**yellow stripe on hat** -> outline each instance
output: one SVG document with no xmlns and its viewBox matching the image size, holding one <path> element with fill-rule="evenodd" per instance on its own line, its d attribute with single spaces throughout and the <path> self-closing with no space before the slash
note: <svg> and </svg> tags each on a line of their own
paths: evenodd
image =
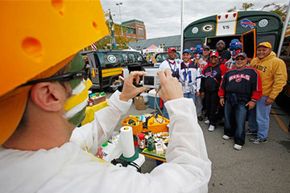
<svg viewBox="0 0 290 193">
<path fill-rule="evenodd" d="M 83 90 L 80 94 L 74 95 L 67 100 L 64 106 L 65 111 L 68 111 L 74 107 L 81 103 L 88 98 L 88 91 L 91 86 L 92 86 L 92 82 L 89 80 L 88 79 L 85 83 L 85 89 L 83 89 Z"/>
</svg>

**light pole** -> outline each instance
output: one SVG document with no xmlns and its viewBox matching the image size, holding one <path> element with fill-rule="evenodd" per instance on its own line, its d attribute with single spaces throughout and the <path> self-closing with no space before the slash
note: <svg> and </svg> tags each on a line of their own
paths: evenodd
<svg viewBox="0 0 290 193">
<path fill-rule="evenodd" d="M 182 54 L 183 51 L 183 45 L 184 47 L 183 42 L 183 23 L 184 9 L 184 0 L 181 0 L 181 15 L 180 19 L 181 19 L 180 23 L 181 37 L 181 43 L 180 50 Z"/>
<path fill-rule="evenodd" d="M 110 8 L 108 11 L 109 21 L 108 19 L 111 35 L 111 47 L 112 49 L 116 49 L 116 43 L 114 31 L 114 22 L 112 16 Z"/>
<path fill-rule="evenodd" d="M 121 32 L 121 36 L 123 36 L 122 22 L 121 9 L 121 5 L 123 5 L 123 3 L 121 2 L 115 4 L 119 7 L 119 12 L 120 22 Z"/>
</svg>

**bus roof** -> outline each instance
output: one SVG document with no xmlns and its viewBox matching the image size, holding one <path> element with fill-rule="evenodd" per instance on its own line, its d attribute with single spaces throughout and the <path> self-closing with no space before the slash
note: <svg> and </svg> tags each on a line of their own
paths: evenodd
<svg viewBox="0 0 290 193">
<path fill-rule="evenodd" d="M 241 35 L 254 29 L 256 30 L 257 39 L 257 43 L 263 41 L 267 41 L 271 42 L 274 51 L 277 51 L 282 32 L 283 24 L 280 16 L 275 13 L 263 11 L 241 11 L 237 12 L 232 12 L 206 17 L 195 21 L 188 25 L 184 30 L 184 47 L 191 47 L 200 44 L 208 43 L 207 40 L 211 39 L 227 39 L 228 42 L 232 38 L 239 39 Z M 214 44 L 214 41 L 210 42 Z"/>
<path fill-rule="evenodd" d="M 234 13 L 236 18 L 236 30 L 234 34 L 239 35 L 246 32 L 252 30 L 250 29 L 256 28 L 257 34 L 266 32 L 268 33 L 280 31 L 282 30 L 283 24 L 280 16 L 276 14 L 271 12 L 261 11 L 241 11 L 237 12 L 231 12 L 223 14 L 223 16 L 228 15 L 228 19 L 233 18 Z M 184 38 L 201 37 L 207 37 L 220 36 L 216 34 L 217 29 L 217 23 L 219 15 L 214 15 L 201 19 L 197 20 L 189 24 L 184 30 Z M 226 22 L 225 18 L 222 22 Z"/>
</svg>

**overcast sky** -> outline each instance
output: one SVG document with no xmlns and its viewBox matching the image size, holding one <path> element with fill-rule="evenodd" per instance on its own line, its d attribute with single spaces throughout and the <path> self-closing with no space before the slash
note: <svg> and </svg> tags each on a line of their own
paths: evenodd
<svg viewBox="0 0 290 193">
<path fill-rule="evenodd" d="M 119 8 L 116 3 L 122 2 L 121 9 L 122 22 L 133 19 L 137 19 L 143 21 L 145 24 L 147 32 L 147 39 L 151 38 L 168 36 L 173 35 L 180 35 L 180 18 L 181 0 L 101 0 L 102 5 L 105 12 L 110 8 L 113 15 L 114 22 L 120 23 L 120 19 Z M 242 3 L 253 3 L 255 9 L 261 9 L 264 5 L 275 2 L 281 4 L 288 4 L 290 0 L 253 0 L 249 1 L 245 0 L 184 0 L 184 13 L 183 26 L 184 28 L 193 21 L 204 17 L 226 12 L 227 10 L 233 8 L 235 5 L 238 9 L 242 7 Z"/>
</svg>

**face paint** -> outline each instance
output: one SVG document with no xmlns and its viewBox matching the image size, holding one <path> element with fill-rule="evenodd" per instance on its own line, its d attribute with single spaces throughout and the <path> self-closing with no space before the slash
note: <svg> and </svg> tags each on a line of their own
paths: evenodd
<svg viewBox="0 0 290 193">
<path fill-rule="evenodd" d="M 66 73 L 69 72 L 78 72 L 84 69 L 85 65 L 84 60 L 83 62 L 82 56 L 78 53 L 68 65 L 66 72 Z M 73 89 L 77 86 L 79 85 L 82 80 L 83 79 L 74 79 L 70 81 L 69 82 L 72 89 Z"/>
<path fill-rule="evenodd" d="M 69 82 L 70 86 L 72 90 L 71 95 L 73 95 L 69 98 L 68 98 L 64 105 L 65 115 L 64 115 L 67 120 L 72 124 L 76 126 L 78 126 L 82 121 L 85 117 L 85 110 L 87 105 L 88 97 L 88 91 L 91 86 L 92 86 L 92 82 L 88 79 L 89 80 L 79 79 L 74 79 L 70 81 Z M 67 67 L 66 73 L 71 72 L 78 72 L 84 69 L 85 64 L 80 54 L 77 54 Z"/>
<path fill-rule="evenodd" d="M 82 121 L 85 117 L 85 110 L 87 105 L 88 97 L 88 91 L 91 86 L 92 86 L 92 82 L 88 79 L 87 81 L 82 81 L 76 88 L 72 90 L 72 96 L 68 99 L 67 100 L 64 106 L 65 112 L 65 118 L 68 119 L 69 122 L 76 126 L 78 126 Z"/>
</svg>

